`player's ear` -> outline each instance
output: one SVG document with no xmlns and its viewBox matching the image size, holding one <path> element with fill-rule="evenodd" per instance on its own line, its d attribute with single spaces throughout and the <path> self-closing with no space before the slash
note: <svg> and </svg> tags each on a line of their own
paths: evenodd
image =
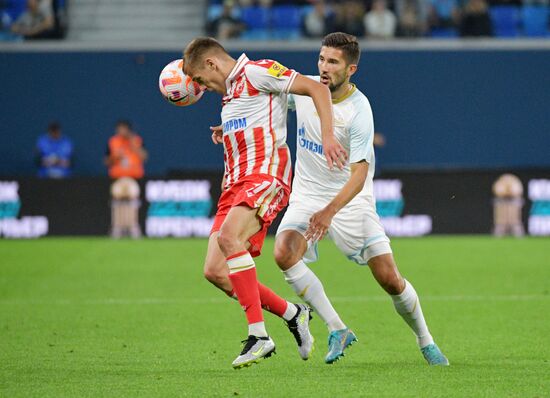
<svg viewBox="0 0 550 398">
<path fill-rule="evenodd" d="M 351 76 L 356 72 L 358 68 L 356 64 L 351 64 L 348 66 L 348 70 L 349 76 Z"/>
<path fill-rule="evenodd" d="M 205 66 L 210 70 L 215 70 L 217 69 L 217 65 L 213 58 L 206 58 L 205 61 Z"/>
</svg>

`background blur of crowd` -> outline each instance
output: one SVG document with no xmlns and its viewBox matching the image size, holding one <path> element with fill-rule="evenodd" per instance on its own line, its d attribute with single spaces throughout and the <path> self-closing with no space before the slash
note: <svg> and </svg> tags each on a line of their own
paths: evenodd
<svg viewBox="0 0 550 398">
<path fill-rule="evenodd" d="M 332 31 L 344 31 L 359 37 L 386 39 L 397 37 L 429 37 L 442 38 L 465 37 L 549 37 L 549 0 L 350 0 L 338 1 L 320 0 L 298 1 L 270 0 L 211 0 L 208 12 L 206 28 L 207 32 L 222 39 L 229 38 L 258 39 L 296 39 L 304 37 L 321 37 Z"/>
<path fill-rule="evenodd" d="M 97 18 L 105 18 L 105 13 L 94 15 L 93 10 L 112 10 L 130 10 L 129 20 L 133 18 L 132 10 L 142 8 L 145 24 L 168 24 L 177 22 L 179 26 L 190 26 L 198 22 L 191 9 L 198 9 L 197 16 L 201 14 L 205 33 L 222 39 L 269 40 L 277 39 L 290 40 L 321 37 L 331 31 L 344 31 L 362 38 L 386 39 L 419 37 L 448 38 L 464 37 L 539 38 L 550 37 L 550 0 L 295 0 L 204 0 L 195 2 L 183 1 L 178 5 L 161 1 L 152 5 L 130 1 L 124 3 L 124 8 L 98 0 L 81 0 L 68 2 L 64 0 L 0 0 L 0 40 L 63 39 L 72 27 L 68 9 L 92 10 L 93 14 L 82 14 L 81 22 L 87 29 L 94 24 Z M 155 16 L 149 11 L 151 7 L 182 14 L 173 21 L 154 20 Z M 128 21 L 130 25 L 139 30 L 139 22 Z M 113 15 L 111 19 L 120 19 L 120 15 Z M 142 26 L 141 30 L 146 31 L 149 26 Z"/>
<path fill-rule="evenodd" d="M 0 0 L 0 39 L 9 40 L 25 39 L 25 40 L 48 39 L 60 39 L 65 37 L 66 29 L 66 0 Z"/>
</svg>

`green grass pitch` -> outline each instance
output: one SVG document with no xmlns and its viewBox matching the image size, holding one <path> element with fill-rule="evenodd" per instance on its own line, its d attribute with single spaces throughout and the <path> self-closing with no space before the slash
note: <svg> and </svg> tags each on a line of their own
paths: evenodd
<svg viewBox="0 0 550 398">
<path fill-rule="evenodd" d="M 32 241 L 0 241 L 0 397 L 338 397 L 550 397 L 550 241 L 546 239 L 495 239 L 488 237 L 432 237 L 419 239 L 394 239 L 393 248 L 401 271 L 417 289 L 430 329 L 452 366 L 445 368 L 428 368 L 416 347 L 414 336 L 394 310 L 390 300 L 375 283 L 368 270 L 347 261 L 329 241 L 321 244 L 321 260 L 313 266 L 345 322 L 354 329 L 359 339 L 344 359 L 332 366 L 324 364 L 327 331 L 317 316 L 311 323 L 316 342 L 313 358 L 306 362 L 299 358 L 292 337 L 279 319 L 266 314 L 266 324 L 277 345 L 277 355 L 250 368 L 236 371 L 230 367 L 246 334 L 246 321 L 239 306 L 202 279 L 202 265 L 206 240 L 167 240 L 113 241 L 105 239 L 47 239 Z M 257 265 L 260 279 L 289 300 L 296 299 L 272 261 L 273 240 L 269 240 Z"/>
</svg>

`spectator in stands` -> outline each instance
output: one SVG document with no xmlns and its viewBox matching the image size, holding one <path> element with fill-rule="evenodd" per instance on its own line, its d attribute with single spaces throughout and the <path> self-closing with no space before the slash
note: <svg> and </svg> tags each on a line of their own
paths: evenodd
<svg viewBox="0 0 550 398">
<path fill-rule="evenodd" d="M 334 31 L 341 31 L 358 37 L 362 37 L 365 35 L 365 31 L 363 22 L 363 18 L 365 14 L 365 7 L 361 2 L 354 0 L 349 0 L 342 3 L 334 3 L 333 6 L 336 14 L 335 21 Z"/>
<path fill-rule="evenodd" d="M 55 22 L 51 0 L 27 0 L 27 10 L 12 24 L 11 29 L 14 34 L 22 36 L 27 40 L 38 39 L 48 39 L 54 37 L 55 33 Z"/>
<path fill-rule="evenodd" d="M 302 22 L 302 30 L 305 37 L 322 37 L 330 32 L 334 31 L 334 13 L 330 7 L 326 4 L 324 0 L 318 0 L 314 2 L 312 10 L 304 15 Z"/>
<path fill-rule="evenodd" d="M 395 15 L 387 7 L 386 0 L 376 0 L 373 2 L 372 9 L 364 16 L 364 23 L 367 34 L 369 37 L 387 39 L 395 36 L 397 21 Z"/>
<path fill-rule="evenodd" d="M 211 36 L 213 36 L 220 40 L 235 38 L 239 37 L 241 33 L 246 27 L 244 23 L 236 17 L 236 10 L 234 0 L 225 0 L 223 4 L 223 10 L 221 15 L 213 20 L 208 22 L 206 28 L 207 33 Z"/>
<path fill-rule="evenodd" d="M 136 179 L 141 179 L 144 175 L 144 163 L 147 158 L 147 153 L 143 146 L 142 138 L 132 131 L 132 127 L 130 122 L 125 120 L 117 121 L 115 134 L 109 140 L 105 159 L 105 163 L 108 168 L 109 176 L 114 179 L 125 177 L 130 177 Z"/>
<path fill-rule="evenodd" d="M 427 1 L 421 0 L 396 0 L 395 7 L 396 5 L 396 11 L 398 22 L 397 35 L 401 37 L 415 37 L 422 36 L 427 32 L 428 6 Z"/>
<path fill-rule="evenodd" d="M 457 0 L 430 0 L 429 15 L 429 24 L 431 29 L 444 29 L 455 28 L 459 25 L 460 17 L 460 8 Z"/>
<path fill-rule="evenodd" d="M 463 37 L 492 36 L 492 28 L 490 16 L 488 10 L 488 6 L 485 0 L 469 0 L 463 10 L 463 14 L 460 26 L 460 35 Z"/>
<path fill-rule="evenodd" d="M 36 145 L 37 160 L 38 168 L 38 176 L 44 178 L 65 178 L 70 176 L 71 170 L 73 151 L 73 145 L 71 139 L 62 135 L 61 126 L 58 122 L 51 122 L 48 127 L 48 132 L 38 138 Z"/>
</svg>

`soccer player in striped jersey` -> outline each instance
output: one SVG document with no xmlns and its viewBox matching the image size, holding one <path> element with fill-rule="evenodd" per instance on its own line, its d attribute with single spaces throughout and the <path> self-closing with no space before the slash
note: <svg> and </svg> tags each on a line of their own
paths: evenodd
<svg viewBox="0 0 550 398">
<path fill-rule="evenodd" d="M 262 312 L 263 307 L 286 320 L 297 341 L 302 359 L 308 359 L 314 341 L 308 327 L 310 316 L 308 306 L 290 304 L 258 281 L 253 257 L 259 255 L 269 226 L 279 212 L 286 206 L 290 192 L 291 166 L 290 153 L 286 143 L 287 98 L 289 93 L 311 97 L 319 115 L 326 160 L 331 166 L 343 167 L 347 153 L 334 137 L 330 93 L 326 86 L 305 77 L 273 60 L 250 61 L 243 53 L 237 60 L 233 59 L 217 41 L 211 38 L 196 38 L 184 50 L 184 73 L 204 88 L 223 95 L 221 117 L 222 121 L 225 171 L 223 188 L 209 241 L 205 264 L 205 277 L 229 295 L 236 297 L 244 310 L 248 321 L 248 336 L 242 351 L 233 362 L 234 369 L 247 366 L 271 355 L 275 350 L 275 345 L 266 330 Z"/>
<path fill-rule="evenodd" d="M 411 283 L 401 276 L 394 260 L 388 238 L 376 212 L 373 184 L 375 160 L 373 148 L 374 126 L 372 112 L 368 99 L 349 80 L 356 71 L 360 53 L 356 37 L 343 33 L 331 33 L 323 39 L 318 61 L 319 77 L 314 78 L 330 88 L 332 97 L 334 116 L 334 135 L 349 153 L 349 162 L 343 169 L 331 171 L 324 162 L 324 151 L 319 120 L 314 105 L 309 97 L 297 95 L 290 96 L 289 102 L 297 111 L 298 134 L 297 156 L 290 203 L 277 232 L 275 251 L 275 259 L 294 291 L 319 314 L 329 328 L 329 351 L 325 359 L 326 363 L 333 363 L 344 355 L 344 349 L 356 340 L 355 335 L 342 321 L 328 299 L 321 282 L 306 263 L 317 260 L 317 243 L 327 232 L 343 254 L 360 265 L 368 265 L 375 279 L 391 297 L 396 310 L 416 335 L 418 346 L 430 365 L 448 365 L 448 361 L 434 342 L 426 324 L 417 294 Z"/>
</svg>

